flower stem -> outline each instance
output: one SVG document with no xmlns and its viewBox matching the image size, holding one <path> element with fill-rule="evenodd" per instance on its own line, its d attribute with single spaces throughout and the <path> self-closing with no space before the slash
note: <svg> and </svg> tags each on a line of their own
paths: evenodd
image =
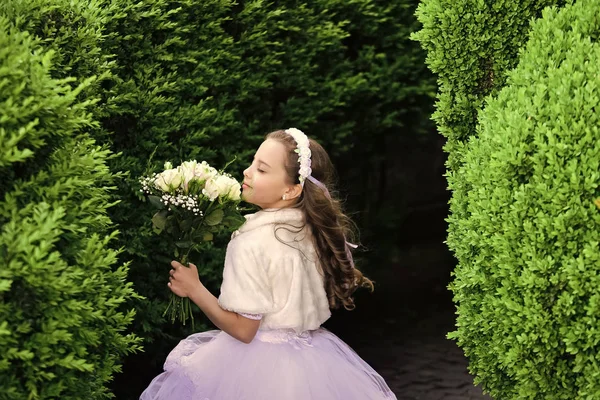
<svg viewBox="0 0 600 400">
<path fill-rule="evenodd" d="M 182 298 L 171 292 L 168 305 L 163 314 L 163 317 L 169 314 L 169 318 L 173 324 L 178 320 L 184 325 L 185 325 L 188 318 L 191 319 L 192 330 L 195 330 L 195 323 L 192 306 L 191 302 L 189 298 Z M 181 258 L 181 264 L 189 268 L 188 258 L 193 247 L 192 245 Z"/>
</svg>

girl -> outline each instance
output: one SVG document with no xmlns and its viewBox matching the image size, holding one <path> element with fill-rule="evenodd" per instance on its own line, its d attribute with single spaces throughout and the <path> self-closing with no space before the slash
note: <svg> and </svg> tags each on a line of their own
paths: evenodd
<svg viewBox="0 0 600 400">
<path fill-rule="evenodd" d="M 188 268 L 173 260 L 169 286 L 176 295 L 190 298 L 220 330 L 194 334 L 181 341 L 169 355 L 164 366 L 165 372 L 155 378 L 141 396 L 141 400 L 342 400 L 397 399 L 382 378 L 340 339 L 320 326 L 330 317 L 330 309 L 342 306 L 348 309 L 354 308 L 352 295 L 358 286 L 373 288 L 372 283 L 354 267 L 346 235 L 350 221 L 341 211 L 339 203 L 331 197 L 327 188 L 332 180 L 333 168 L 329 157 L 321 146 L 295 128 L 269 134 L 256 152 L 253 162 L 244 172 L 243 199 L 260 207 L 262 211 L 246 216 L 247 221 L 233 235 L 227 249 L 220 296 L 216 299 L 200 282 L 196 266 Z"/>
</svg>

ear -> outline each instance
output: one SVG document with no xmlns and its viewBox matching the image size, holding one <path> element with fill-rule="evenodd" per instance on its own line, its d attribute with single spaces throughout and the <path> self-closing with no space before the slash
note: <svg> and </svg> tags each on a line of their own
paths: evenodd
<svg viewBox="0 0 600 400">
<path fill-rule="evenodd" d="M 302 192 L 302 185 L 300 184 L 296 184 L 288 186 L 284 194 L 285 194 L 287 200 L 291 200 L 296 198 L 299 197 Z"/>
</svg>

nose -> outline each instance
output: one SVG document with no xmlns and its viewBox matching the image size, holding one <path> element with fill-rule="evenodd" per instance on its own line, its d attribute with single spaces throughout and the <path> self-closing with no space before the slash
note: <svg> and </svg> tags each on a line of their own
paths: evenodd
<svg viewBox="0 0 600 400">
<path fill-rule="evenodd" d="M 243 176 L 247 178 L 250 178 L 249 171 L 250 173 L 251 166 L 250 166 L 243 171 Z"/>
</svg>

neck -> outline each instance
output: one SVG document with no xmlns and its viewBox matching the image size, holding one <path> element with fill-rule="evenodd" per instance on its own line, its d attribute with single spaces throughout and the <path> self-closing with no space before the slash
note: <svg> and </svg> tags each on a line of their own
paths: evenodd
<svg viewBox="0 0 600 400">
<path fill-rule="evenodd" d="M 284 200 L 280 199 L 280 200 L 274 203 L 267 205 L 261 206 L 260 204 L 259 206 L 262 210 L 277 209 L 290 208 L 294 206 L 297 202 L 296 199 L 290 200 Z"/>
</svg>

